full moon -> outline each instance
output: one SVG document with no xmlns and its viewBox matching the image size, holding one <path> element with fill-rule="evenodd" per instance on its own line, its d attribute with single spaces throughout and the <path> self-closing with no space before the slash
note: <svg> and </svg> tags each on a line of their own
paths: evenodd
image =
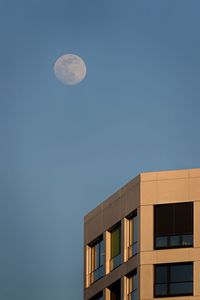
<svg viewBox="0 0 200 300">
<path fill-rule="evenodd" d="M 86 67 L 85 63 L 82 58 L 74 54 L 65 54 L 57 59 L 54 65 L 54 71 L 55 75 L 59 81 L 66 85 L 75 85 L 79 83 L 85 78 L 86 74 Z"/>
</svg>

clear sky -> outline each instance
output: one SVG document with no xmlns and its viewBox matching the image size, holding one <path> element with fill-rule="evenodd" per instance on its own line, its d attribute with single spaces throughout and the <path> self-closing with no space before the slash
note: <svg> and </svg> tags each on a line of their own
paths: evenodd
<svg viewBox="0 0 200 300">
<path fill-rule="evenodd" d="M 200 20 L 199 16 L 200 6 L 199 0 L 54 0 L 0 0 L 0 136 L 1 140 L 0 159 L 0 300 L 82 300 L 83 270 L 82 266 L 83 234 L 83 216 L 107 197 L 140 172 L 168 169 L 200 167 Z M 55 60 L 64 53 L 74 53 L 84 58 L 88 71 L 85 80 L 75 86 L 64 86 L 55 78 L 53 67 Z"/>
</svg>

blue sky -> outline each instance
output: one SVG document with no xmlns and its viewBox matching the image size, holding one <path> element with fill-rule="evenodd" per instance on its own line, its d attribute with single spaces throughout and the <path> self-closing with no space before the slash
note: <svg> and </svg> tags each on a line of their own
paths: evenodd
<svg viewBox="0 0 200 300">
<path fill-rule="evenodd" d="M 167 169 L 192 168 L 200 166 L 200 141 L 199 137 L 200 121 L 199 115 L 200 107 L 200 35 L 199 0 L 137 0 L 55 0 L 21 0 L 17 1 L 1 0 L 0 7 L 0 34 L 1 38 L 0 57 L 0 135 L 1 139 L 0 156 L 1 161 L 0 174 L 1 178 L 0 199 L 0 298 L 6 300 L 47 300 L 82 299 L 82 272 L 83 216 L 107 197 L 140 172 Z M 65 86 L 58 82 L 53 73 L 53 66 L 56 59 L 64 53 L 74 53 L 84 58 L 88 71 L 86 79 L 77 86 Z"/>
</svg>

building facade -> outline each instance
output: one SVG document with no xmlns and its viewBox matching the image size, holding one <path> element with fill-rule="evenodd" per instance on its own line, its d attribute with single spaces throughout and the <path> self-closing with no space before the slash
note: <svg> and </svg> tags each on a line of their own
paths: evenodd
<svg viewBox="0 0 200 300">
<path fill-rule="evenodd" d="M 85 216 L 84 223 L 84 300 L 150 300 L 156 298 L 165 298 L 185 300 L 200 300 L 200 169 L 183 170 L 142 173 L 135 178 Z"/>
</svg>

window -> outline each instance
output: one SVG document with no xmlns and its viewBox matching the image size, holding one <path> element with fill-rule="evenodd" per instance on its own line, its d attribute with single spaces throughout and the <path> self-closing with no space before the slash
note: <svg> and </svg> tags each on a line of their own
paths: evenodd
<svg viewBox="0 0 200 300">
<path fill-rule="evenodd" d="M 128 256 L 129 258 L 137 254 L 137 239 L 138 241 L 137 234 L 138 227 L 137 222 L 137 212 L 133 212 L 128 218 L 128 234 L 129 232 L 128 241 Z"/>
<path fill-rule="evenodd" d="M 120 280 L 118 280 L 109 287 L 110 293 L 110 300 L 120 300 L 121 298 L 121 287 Z"/>
<path fill-rule="evenodd" d="M 90 247 L 90 283 L 92 283 L 104 276 L 104 245 L 103 236 L 101 236 L 89 245 Z"/>
<path fill-rule="evenodd" d="M 127 276 L 127 300 L 138 300 L 138 283 L 137 270 L 134 270 L 133 272 L 128 275 Z"/>
<path fill-rule="evenodd" d="M 169 248 L 188 247 L 193 246 L 193 202 L 189 202 L 185 203 L 166 204 L 158 205 L 154 205 L 154 245 L 155 249 Z"/>
<path fill-rule="evenodd" d="M 93 297 L 89 299 L 91 300 L 103 300 L 103 292 L 102 291 L 100 292 L 96 295 Z"/>
<path fill-rule="evenodd" d="M 193 295 L 193 265 L 192 261 L 187 263 L 180 263 L 168 264 L 156 265 L 155 268 L 155 286 L 154 291 L 155 297 L 165 297 L 174 296 Z"/>
<path fill-rule="evenodd" d="M 121 224 L 119 224 L 112 229 L 110 233 L 111 235 L 111 251 L 110 270 L 112 270 L 119 266 L 121 263 Z"/>
</svg>

